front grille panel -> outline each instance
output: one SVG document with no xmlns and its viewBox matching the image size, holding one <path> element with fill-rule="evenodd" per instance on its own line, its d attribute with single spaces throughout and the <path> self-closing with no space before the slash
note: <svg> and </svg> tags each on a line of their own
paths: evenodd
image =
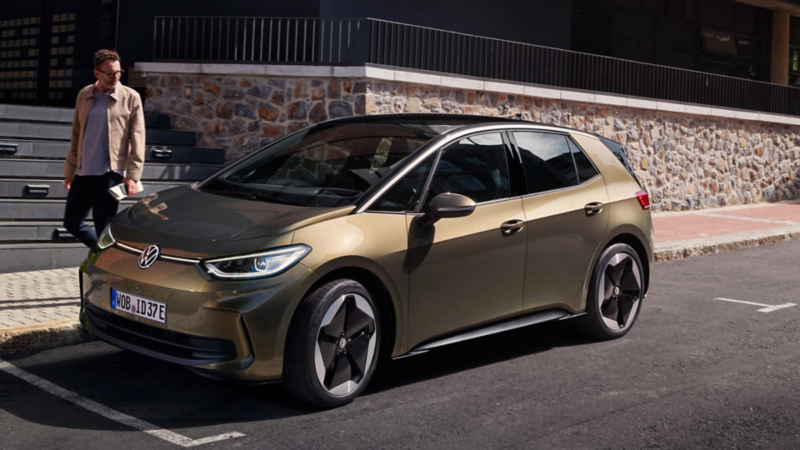
<svg viewBox="0 0 800 450">
<path fill-rule="evenodd" d="M 86 312 L 90 322 L 92 332 L 102 339 L 124 348 L 168 361 L 186 365 L 199 365 L 227 361 L 235 359 L 237 355 L 235 345 L 230 340 L 199 337 L 155 327 L 125 318 L 101 309 L 87 302 Z"/>
</svg>

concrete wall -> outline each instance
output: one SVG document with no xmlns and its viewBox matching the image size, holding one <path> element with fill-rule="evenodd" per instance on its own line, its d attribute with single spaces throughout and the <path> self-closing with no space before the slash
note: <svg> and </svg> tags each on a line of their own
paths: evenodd
<svg viewBox="0 0 800 450">
<path fill-rule="evenodd" d="M 509 116 L 520 113 L 525 120 L 565 126 L 605 136 L 623 145 L 636 172 L 649 191 L 655 211 L 693 209 L 800 198 L 800 181 L 796 181 L 800 164 L 800 120 L 796 118 L 679 105 L 645 100 L 617 98 L 596 94 L 563 91 L 476 80 L 463 80 L 419 74 L 387 76 L 390 71 L 372 72 L 393 80 L 372 79 L 355 69 L 334 68 L 304 69 L 308 76 L 269 75 L 261 68 L 265 75 L 235 75 L 151 73 L 148 77 L 146 111 L 171 115 L 175 128 L 199 132 L 201 144 L 226 148 L 228 159 L 235 159 L 286 134 L 323 120 L 355 114 L 402 113 L 422 112 Z M 284 66 L 276 71 L 286 73 L 294 70 Z"/>
</svg>

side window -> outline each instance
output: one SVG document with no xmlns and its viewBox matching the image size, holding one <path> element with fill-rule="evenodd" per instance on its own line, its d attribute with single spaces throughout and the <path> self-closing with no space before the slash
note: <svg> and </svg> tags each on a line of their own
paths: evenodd
<svg viewBox="0 0 800 450">
<path fill-rule="evenodd" d="M 451 145 L 444 150 L 437 165 L 428 196 L 428 200 L 440 194 L 449 192 L 465 195 L 477 203 L 510 197 L 510 186 L 505 144 L 500 133 L 487 133 L 467 137 Z"/>
<path fill-rule="evenodd" d="M 369 211 L 395 212 L 415 211 L 437 153 L 434 153 L 408 173 L 374 203 L 369 209 Z"/>
<path fill-rule="evenodd" d="M 514 137 L 520 152 L 529 193 L 537 193 L 578 185 L 577 173 L 567 138 L 561 134 L 538 132 L 513 132 Z"/>
<path fill-rule="evenodd" d="M 570 139 L 568 141 L 575 161 L 578 172 L 579 182 L 583 182 L 596 176 L 598 172 L 583 151 Z"/>
</svg>

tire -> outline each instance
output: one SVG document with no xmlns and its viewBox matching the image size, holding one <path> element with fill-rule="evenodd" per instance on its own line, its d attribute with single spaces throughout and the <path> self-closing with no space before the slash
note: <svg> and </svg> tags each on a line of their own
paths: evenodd
<svg viewBox="0 0 800 450">
<path fill-rule="evenodd" d="M 621 337 L 629 332 L 638 317 L 641 306 L 645 280 L 641 261 L 635 250 L 627 244 L 619 243 L 604 249 L 593 270 L 588 291 L 586 305 L 586 315 L 580 317 L 576 324 L 581 332 L 594 339 L 607 340 Z"/>
<path fill-rule="evenodd" d="M 381 326 L 379 312 L 367 289 L 358 282 L 348 279 L 338 279 L 330 282 L 309 293 L 299 306 L 290 324 L 285 352 L 283 378 L 285 388 L 291 395 L 299 400 L 321 408 L 332 408 L 352 402 L 366 387 L 375 371 L 379 356 Z"/>
</svg>

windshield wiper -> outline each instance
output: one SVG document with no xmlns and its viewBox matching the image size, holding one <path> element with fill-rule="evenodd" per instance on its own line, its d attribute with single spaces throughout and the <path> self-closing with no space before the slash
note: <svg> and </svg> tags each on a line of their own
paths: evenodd
<svg viewBox="0 0 800 450">
<path fill-rule="evenodd" d="M 248 200 L 272 202 L 273 203 L 297 206 L 306 206 L 304 204 L 287 200 L 275 198 L 258 191 L 251 192 L 247 192 L 227 190 L 217 190 L 213 191 L 202 191 L 207 193 L 234 197 Z"/>
<path fill-rule="evenodd" d="M 248 199 L 252 196 L 252 193 L 238 191 L 226 190 L 202 190 L 201 192 L 218 195 L 225 196 L 230 196 L 239 198 Z"/>
<path fill-rule="evenodd" d="M 256 191 L 256 192 L 251 193 L 248 199 L 252 200 L 256 200 L 274 203 L 281 204 L 296 206 L 306 206 L 304 204 L 288 200 L 280 199 L 270 196 L 261 192 Z"/>
</svg>

